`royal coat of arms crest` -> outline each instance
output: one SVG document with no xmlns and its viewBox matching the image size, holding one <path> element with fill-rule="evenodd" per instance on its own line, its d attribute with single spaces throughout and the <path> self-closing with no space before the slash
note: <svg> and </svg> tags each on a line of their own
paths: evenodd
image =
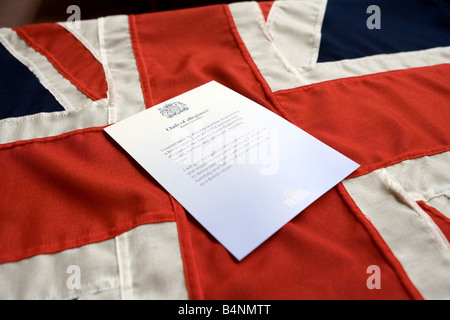
<svg viewBox="0 0 450 320">
<path fill-rule="evenodd" d="M 189 109 L 186 104 L 185 104 L 181 102 L 173 102 L 171 103 L 165 104 L 164 106 L 158 109 L 162 115 L 168 118 L 171 118 L 176 115 L 180 113 Z"/>
</svg>

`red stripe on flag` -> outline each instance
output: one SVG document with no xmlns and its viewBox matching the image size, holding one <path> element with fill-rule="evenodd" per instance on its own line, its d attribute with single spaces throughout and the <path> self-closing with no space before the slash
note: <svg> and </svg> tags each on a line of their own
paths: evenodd
<svg viewBox="0 0 450 320">
<path fill-rule="evenodd" d="M 272 103 L 268 102 L 260 82 L 259 73 L 255 74 L 243 53 L 240 49 L 234 34 L 230 29 L 233 23 L 227 5 L 213 5 L 212 6 L 136 15 L 130 17 L 130 32 L 145 99 L 147 107 L 160 103 L 208 82 L 214 80 L 232 89 L 278 113 Z"/>
<path fill-rule="evenodd" d="M 81 91 L 93 100 L 99 100 L 107 97 L 107 84 L 104 70 L 102 65 L 72 34 L 60 25 L 52 23 L 42 23 L 40 24 L 28 25 L 21 27 L 13 28 L 22 39 L 31 47 L 48 58 L 58 71 Z"/>
<path fill-rule="evenodd" d="M 183 255 L 190 299 L 356 299 L 360 300 L 371 299 L 412 299 L 409 291 L 404 287 L 390 262 L 374 243 L 364 226 L 350 213 L 346 203 L 334 188 L 314 203 L 241 261 L 238 261 L 189 215 L 177 212 L 180 231 L 180 240 L 187 253 Z M 368 276 L 367 268 L 372 265 L 378 265 L 382 271 L 382 290 L 370 290 L 366 284 Z"/>
<path fill-rule="evenodd" d="M 355 177 L 405 160 L 439 153 L 450 150 L 450 110 L 449 106 L 450 90 L 448 79 L 450 64 L 387 72 L 364 76 L 334 80 L 294 89 L 276 92 L 277 99 L 292 116 L 298 126 L 360 164 L 362 166 L 350 177 Z"/>
<path fill-rule="evenodd" d="M 142 224 L 169 221 L 176 221 L 169 196 L 152 177 L 130 158 L 103 133 L 102 128 L 92 128 L 73 132 L 55 137 L 8 144 L 0 147 L 0 182 L 0 263 L 13 261 L 44 253 L 51 253 L 111 238 Z"/>
</svg>

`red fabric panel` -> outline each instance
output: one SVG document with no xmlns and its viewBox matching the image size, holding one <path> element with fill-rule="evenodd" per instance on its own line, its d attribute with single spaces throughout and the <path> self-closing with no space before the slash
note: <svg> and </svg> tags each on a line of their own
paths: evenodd
<svg viewBox="0 0 450 320">
<path fill-rule="evenodd" d="M 409 159 L 438 153 L 450 150 L 450 110 L 448 102 L 450 91 L 448 76 L 450 72 L 450 63 L 435 66 L 388 72 L 358 77 L 335 80 L 276 93 L 277 99 L 292 116 L 298 126 L 362 165 L 352 176 L 353 177 Z"/>
<path fill-rule="evenodd" d="M 144 98 L 145 107 L 148 108 L 153 105 L 153 99 L 151 95 L 149 75 L 147 73 L 147 69 L 143 59 L 143 55 L 141 47 L 141 43 L 138 38 L 138 33 L 136 23 L 136 19 L 134 15 L 130 15 L 129 19 L 130 37 L 137 66 L 140 78 L 141 86 Z"/>
<path fill-rule="evenodd" d="M 171 202 L 167 193 L 137 164 L 122 152 L 103 132 L 101 127 L 73 132 L 56 137 L 7 144 L 0 147 L 0 162 L 3 168 L 0 172 L 0 263 L 22 259 L 38 254 L 55 252 L 111 238 L 142 224 L 175 220 Z"/>
<path fill-rule="evenodd" d="M 103 67 L 99 61 L 68 31 L 60 25 L 52 23 L 44 23 L 40 24 L 28 25 L 17 28 L 13 28 L 22 39 L 30 46 L 48 58 L 48 59 L 63 76 L 69 80 L 81 91 L 93 100 L 99 100 L 107 97 L 107 84 Z"/>
<path fill-rule="evenodd" d="M 219 82 L 278 113 L 272 104 L 267 102 L 261 85 L 237 45 L 235 36 L 230 31 L 230 20 L 227 7 L 220 4 L 197 8 L 130 16 L 130 31 L 145 98 L 147 108 L 213 80 Z"/>
<path fill-rule="evenodd" d="M 335 188 L 323 196 L 285 226 L 239 263 L 189 215 L 177 211 L 182 244 L 191 257 L 193 264 L 188 270 L 186 277 L 189 282 L 188 288 L 191 299 L 411 299 L 412 297 L 387 259 L 382 254 L 362 224 L 349 211 L 347 205 Z M 379 265 L 381 272 L 381 290 L 369 290 L 365 283 L 370 275 L 366 273 L 369 265 Z"/>
<path fill-rule="evenodd" d="M 449 242 L 450 240 L 450 219 L 445 215 L 435 208 L 431 206 L 429 206 L 426 202 L 422 201 L 418 201 L 419 206 L 429 215 L 439 228 L 446 237 Z"/>
<path fill-rule="evenodd" d="M 264 17 L 266 21 L 267 21 L 269 14 L 273 4 L 273 1 L 260 1 L 258 3 L 260 7 Z"/>
</svg>

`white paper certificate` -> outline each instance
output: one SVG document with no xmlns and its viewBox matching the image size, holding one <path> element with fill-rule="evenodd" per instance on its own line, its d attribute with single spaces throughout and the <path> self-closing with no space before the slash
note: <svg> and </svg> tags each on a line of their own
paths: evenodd
<svg viewBox="0 0 450 320">
<path fill-rule="evenodd" d="M 274 113 L 241 95 L 215 82 L 209 83 L 153 107 L 104 129 L 115 140 L 140 164 L 207 230 L 239 260 L 246 256 L 314 201 L 354 171 L 359 165 Z"/>
</svg>

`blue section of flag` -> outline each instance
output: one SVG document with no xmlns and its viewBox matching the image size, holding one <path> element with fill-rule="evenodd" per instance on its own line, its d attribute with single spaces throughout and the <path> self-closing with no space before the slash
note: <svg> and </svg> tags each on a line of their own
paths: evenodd
<svg viewBox="0 0 450 320">
<path fill-rule="evenodd" d="M 450 4 L 444 0 L 328 0 L 322 28 L 322 36 L 319 54 L 318 62 L 323 62 L 364 57 L 365 56 L 420 50 L 444 46 L 450 46 Z M 373 25 L 374 11 L 367 12 L 367 8 L 372 5 L 377 5 L 380 10 L 379 21 L 381 29 L 371 29 L 366 26 L 369 18 L 369 24 Z"/>
<path fill-rule="evenodd" d="M 15 117 L 19 117 L 44 112 L 64 111 L 64 109 L 49 91 L 43 87 L 37 78 L 29 69 L 16 59 L 6 50 L 4 46 L 0 44 L 0 74 L 2 75 L 0 78 L 0 119 Z"/>
</svg>

